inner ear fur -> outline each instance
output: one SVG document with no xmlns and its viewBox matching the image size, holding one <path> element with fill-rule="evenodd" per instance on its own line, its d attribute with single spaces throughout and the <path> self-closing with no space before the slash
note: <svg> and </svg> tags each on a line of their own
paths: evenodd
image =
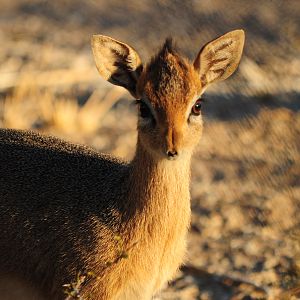
<svg viewBox="0 0 300 300">
<path fill-rule="evenodd" d="M 245 35 L 243 30 L 234 30 L 208 43 L 201 49 L 194 62 L 194 68 L 198 71 L 201 81 L 203 87 L 206 87 L 208 84 L 219 81 L 224 80 L 233 74 L 237 67 L 240 61 L 242 54 L 244 45 Z"/>
<path fill-rule="evenodd" d="M 141 73 L 142 69 L 142 65 L 140 57 L 134 49 L 128 45 L 107 36 L 101 35 L 93 35 L 91 41 L 92 49 L 97 69 L 102 77 L 113 84 L 126 88 L 135 98 L 136 96 L 136 87 L 137 81 Z"/>
</svg>

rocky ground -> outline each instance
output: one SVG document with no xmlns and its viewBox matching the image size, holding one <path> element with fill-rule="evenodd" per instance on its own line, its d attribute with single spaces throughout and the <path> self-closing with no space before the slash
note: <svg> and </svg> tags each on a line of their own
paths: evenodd
<svg viewBox="0 0 300 300">
<path fill-rule="evenodd" d="M 166 36 L 173 36 L 184 53 L 192 59 L 204 43 L 232 29 L 243 28 L 246 32 L 245 53 L 238 71 L 231 79 L 208 90 L 203 109 L 205 121 L 205 130 L 192 162 L 192 220 L 186 265 L 182 268 L 173 282 L 159 295 L 159 299 L 211 299 L 215 300 L 240 299 L 300 299 L 299 277 L 300 271 L 300 151 L 300 55 L 300 6 L 299 1 L 235 1 L 231 0 L 179 1 L 164 0 L 148 1 L 81 1 L 77 0 L 55 1 L 6 1 L 0 0 L 0 127 L 31 128 L 63 137 L 76 142 L 86 143 L 100 150 L 130 159 L 133 154 L 136 134 L 135 125 L 136 121 L 134 105 L 130 101 L 130 96 L 120 88 L 113 88 L 98 77 L 92 58 L 89 39 L 93 33 L 107 34 L 133 45 L 145 59 L 158 48 Z"/>
</svg>

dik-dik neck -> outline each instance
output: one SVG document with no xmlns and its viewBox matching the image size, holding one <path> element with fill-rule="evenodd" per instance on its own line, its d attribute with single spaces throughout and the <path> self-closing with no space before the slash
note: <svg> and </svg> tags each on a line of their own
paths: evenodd
<svg viewBox="0 0 300 300">
<path fill-rule="evenodd" d="M 136 154 L 131 164 L 130 187 L 129 195 L 130 207 L 134 210 L 136 214 L 141 215 L 148 219 L 152 215 L 156 219 L 160 216 L 163 218 L 174 217 L 177 213 L 179 218 L 182 213 L 189 213 L 190 207 L 189 189 L 190 175 L 190 166 L 191 154 L 185 154 L 176 160 L 170 161 L 164 158 L 158 159 L 156 158 L 146 150 L 138 138 Z"/>
</svg>

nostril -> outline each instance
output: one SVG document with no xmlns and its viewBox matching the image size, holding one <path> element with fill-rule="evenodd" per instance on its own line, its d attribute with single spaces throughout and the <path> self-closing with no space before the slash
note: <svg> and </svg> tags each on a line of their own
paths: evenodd
<svg viewBox="0 0 300 300">
<path fill-rule="evenodd" d="M 167 156 L 170 157 L 176 157 L 178 153 L 176 152 L 178 151 L 173 150 L 171 151 L 167 151 Z"/>
</svg>

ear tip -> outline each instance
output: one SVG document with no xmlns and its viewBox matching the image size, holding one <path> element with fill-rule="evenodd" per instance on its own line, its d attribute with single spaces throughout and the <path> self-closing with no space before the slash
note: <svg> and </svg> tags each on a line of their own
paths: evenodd
<svg viewBox="0 0 300 300">
<path fill-rule="evenodd" d="M 104 41 L 112 40 L 113 39 L 109 37 L 104 35 L 98 34 L 93 34 L 91 37 L 91 43 L 92 45 L 96 43 L 98 43 Z"/>
<path fill-rule="evenodd" d="M 240 29 L 242 28 L 238 29 L 237 29 L 232 32 L 238 32 L 236 33 L 243 34 L 244 36 L 245 32 L 244 29 Z"/>
<path fill-rule="evenodd" d="M 94 33 L 91 37 L 91 42 L 92 48 L 94 46 L 97 41 L 99 41 L 99 37 L 101 37 L 101 35 L 95 34 Z"/>
<path fill-rule="evenodd" d="M 230 32 L 230 34 L 237 37 L 238 39 L 245 40 L 245 31 L 242 29 L 237 29 L 235 30 Z"/>
<path fill-rule="evenodd" d="M 241 37 L 245 38 L 245 31 L 243 29 L 240 29 L 236 30 Z"/>
</svg>

